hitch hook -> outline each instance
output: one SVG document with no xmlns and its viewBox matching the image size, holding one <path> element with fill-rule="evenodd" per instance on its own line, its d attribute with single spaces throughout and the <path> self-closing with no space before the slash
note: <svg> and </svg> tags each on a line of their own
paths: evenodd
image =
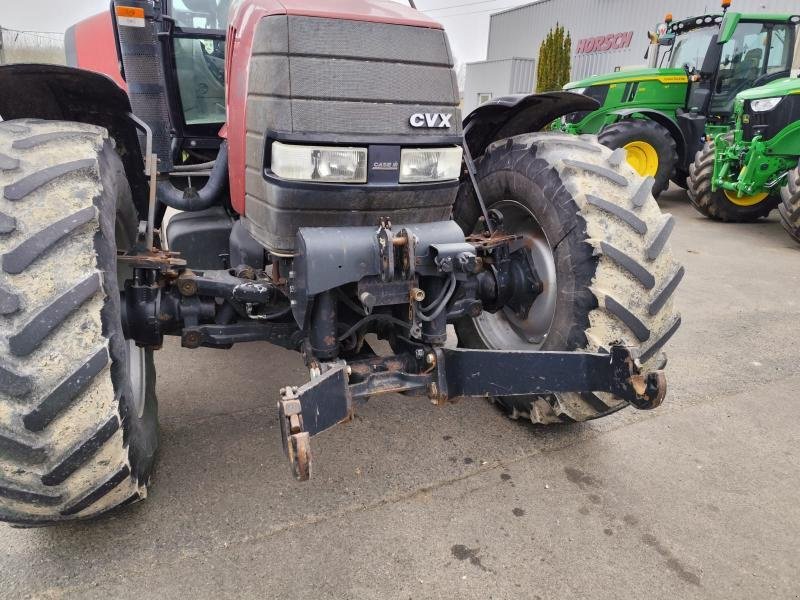
<svg viewBox="0 0 800 600">
<path fill-rule="evenodd" d="M 310 478 L 312 461 L 312 456 L 309 433 L 303 429 L 302 407 L 297 395 L 297 387 L 288 386 L 280 390 L 281 399 L 278 403 L 280 426 L 284 452 L 289 460 L 294 477 L 299 481 L 305 481 Z"/>
</svg>

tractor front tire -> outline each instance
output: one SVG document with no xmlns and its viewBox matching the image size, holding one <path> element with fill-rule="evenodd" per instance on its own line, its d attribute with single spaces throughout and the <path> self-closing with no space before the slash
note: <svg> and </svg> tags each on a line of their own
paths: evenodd
<svg viewBox="0 0 800 600">
<path fill-rule="evenodd" d="M 609 125 L 598 134 L 598 141 L 610 149 L 624 148 L 627 153 L 627 160 L 640 176 L 652 178 L 652 194 L 656 198 L 668 187 L 670 180 L 674 178 L 678 161 L 676 142 L 668 130 L 654 121 L 647 119 L 626 119 Z"/>
<path fill-rule="evenodd" d="M 569 136 L 551 133 L 532 133 L 494 142 L 476 164 L 479 189 L 489 210 L 502 216 L 502 231 L 522 236 L 544 287 L 524 320 L 508 308 L 461 320 L 455 325 L 459 343 L 463 347 L 514 350 L 535 349 L 557 351 L 607 351 L 613 343 L 631 346 L 646 370 L 660 368 L 666 363 L 662 348 L 681 322 L 673 303 L 673 294 L 685 271 L 672 257 L 668 240 L 675 223 L 673 216 L 662 214 L 651 193 L 652 181 L 639 177 L 625 160 L 625 151 L 602 147 L 594 136 Z M 523 416 L 538 424 L 584 421 L 607 415 L 628 404 L 610 394 L 586 392 L 495 398 L 496 402 L 513 417 Z M 460 188 L 455 207 L 455 219 L 466 233 L 481 232 L 480 212 L 472 184 L 465 182 Z"/>
<path fill-rule="evenodd" d="M 698 152 L 693 163 L 689 166 L 688 193 L 689 199 L 696 210 L 707 217 L 718 221 L 740 223 L 756 221 L 768 215 L 776 206 L 780 199 L 766 193 L 753 195 L 749 197 L 737 198 L 735 194 L 720 189 L 712 191 L 712 180 L 714 165 L 714 141 L 707 141 L 702 150 Z"/>
<path fill-rule="evenodd" d="M 782 202 L 779 206 L 779 213 L 781 224 L 793 240 L 800 243 L 800 163 L 797 167 L 789 172 L 787 183 L 781 188 L 781 198 Z"/>
<path fill-rule="evenodd" d="M 157 446 L 157 412 L 152 351 L 138 348 L 124 337 L 121 322 L 116 249 L 126 249 L 136 241 L 138 220 L 120 158 L 105 129 L 80 123 L 31 120 L 0 122 L 0 335 L 0 520 L 21 526 L 38 526 L 96 516 L 114 507 L 144 497 Z"/>
</svg>

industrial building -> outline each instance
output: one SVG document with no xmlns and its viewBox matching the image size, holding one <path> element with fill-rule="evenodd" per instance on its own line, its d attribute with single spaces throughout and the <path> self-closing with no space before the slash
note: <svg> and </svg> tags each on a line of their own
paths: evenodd
<svg viewBox="0 0 800 600">
<path fill-rule="evenodd" d="M 676 20 L 696 15 L 722 12 L 718 2 L 703 0 L 666 0 L 662 2 L 643 2 L 639 0 L 538 0 L 491 15 L 486 60 L 467 64 L 463 95 L 463 106 L 465 113 L 491 98 L 509 94 L 535 91 L 535 68 L 538 51 L 549 30 L 559 23 L 569 32 L 572 42 L 572 79 L 644 65 L 648 30 L 653 31 L 669 11 Z M 800 0 L 733 0 L 732 10 L 743 12 L 800 12 Z"/>
</svg>

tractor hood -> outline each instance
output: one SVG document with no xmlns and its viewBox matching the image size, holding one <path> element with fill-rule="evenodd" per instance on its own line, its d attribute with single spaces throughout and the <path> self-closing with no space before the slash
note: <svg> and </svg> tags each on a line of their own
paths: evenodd
<svg viewBox="0 0 800 600">
<path fill-rule="evenodd" d="M 270 8 L 274 12 L 284 12 L 289 15 L 385 23 L 442 29 L 440 24 L 423 13 L 406 5 L 390 0 L 338 0 L 334 2 L 327 0 L 256 0 L 252 3 Z"/>
<path fill-rule="evenodd" d="M 643 81 L 650 81 L 657 80 L 663 83 L 687 83 L 688 81 L 685 71 L 682 69 L 665 69 L 646 68 L 640 69 L 628 70 L 593 76 L 582 80 L 567 83 L 564 87 L 565 90 L 579 89 L 594 86 Z"/>
<path fill-rule="evenodd" d="M 793 78 L 784 78 L 773 81 L 765 85 L 743 91 L 737 95 L 737 100 L 743 101 L 756 99 L 778 97 L 793 94 L 800 94 L 800 78 L 795 77 Z"/>
</svg>

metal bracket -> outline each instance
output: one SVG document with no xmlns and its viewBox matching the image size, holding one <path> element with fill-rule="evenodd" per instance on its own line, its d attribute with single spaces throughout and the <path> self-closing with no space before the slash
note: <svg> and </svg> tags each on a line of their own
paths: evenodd
<svg viewBox="0 0 800 600">
<path fill-rule="evenodd" d="M 614 345 L 608 353 L 525 351 L 505 351 L 434 348 L 410 355 L 368 358 L 347 364 L 342 361 L 323 364 L 320 374 L 302 387 L 283 387 L 278 405 L 284 449 L 291 463 L 293 472 L 299 480 L 309 479 L 311 457 L 310 437 L 352 417 L 354 400 L 364 400 L 372 396 L 389 393 L 428 396 L 436 405 L 460 397 L 513 396 L 543 394 L 558 392 L 607 392 L 627 401 L 639 409 L 651 409 L 660 405 L 666 392 L 666 381 L 662 371 L 642 373 L 628 348 Z"/>
<path fill-rule="evenodd" d="M 347 367 L 343 361 L 334 364 L 310 382 L 300 387 L 287 386 L 281 389 L 281 399 L 278 403 L 279 415 L 284 451 L 290 462 L 295 478 L 301 481 L 308 480 L 311 470 L 311 458 L 310 437 L 352 417 L 352 402 L 348 388 Z"/>
<path fill-rule="evenodd" d="M 302 406 L 296 395 L 298 388 L 294 387 L 286 387 L 281 390 L 281 399 L 278 404 L 283 446 L 285 453 L 289 459 L 295 479 L 302 481 L 308 480 L 311 474 L 312 458 L 309 433 L 303 430 Z"/>
<path fill-rule="evenodd" d="M 155 158 L 152 152 L 153 142 L 153 135 L 152 130 L 148 124 L 132 113 L 127 113 L 128 118 L 133 122 L 136 128 L 144 132 L 146 143 L 146 147 L 144 155 L 145 161 L 144 174 L 150 176 L 153 169 L 157 170 L 157 162 L 152 162 Z"/>
<path fill-rule="evenodd" d="M 448 398 L 467 397 L 515 396 L 561 392 L 607 392 L 631 403 L 635 408 L 649 410 L 661 405 L 666 392 L 666 380 L 662 370 L 642 374 L 628 348 L 616 344 L 609 353 L 475 350 L 454 348 L 435 348 L 439 393 Z"/>
<path fill-rule="evenodd" d="M 467 141 L 467 134 L 473 123 L 468 123 L 463 132 L 463 137 L 464 141 L 462 145 L 464 154 L 464 160 L 471 183 L 475 192 L 479 207 L 481 211 L 486 230 L 491 237 L 494 233 L 494 227 L 491 221 L 477 181 L 477 174 L 473 159 Z"/>
<path fill-rule="evenodd" d="M 148 250 L 154 247 L 154 228 L 156 201 L 157 163 L 158 162 L 157 155 L 152 152 L 153 140 L 152 130 L 147 123 L 140 119 L 132 113 L 128 113 L 127 115 L 138 129 L 142 130 L 145 134 L 146 144 L 144 173 L 149 179 L 148 215 L 145 246 Z"/>
<path fill-rule="evenodd" d="M 391 281 L 394 277 L 395 273 L 394 248 L 394 237 L 391 228 L 391 223 L 387 221 L 382 221 L 377 234 L 377 239 L 379 251 L 380 267 L 380 275 L 383 282 Z"/>
</svg>

